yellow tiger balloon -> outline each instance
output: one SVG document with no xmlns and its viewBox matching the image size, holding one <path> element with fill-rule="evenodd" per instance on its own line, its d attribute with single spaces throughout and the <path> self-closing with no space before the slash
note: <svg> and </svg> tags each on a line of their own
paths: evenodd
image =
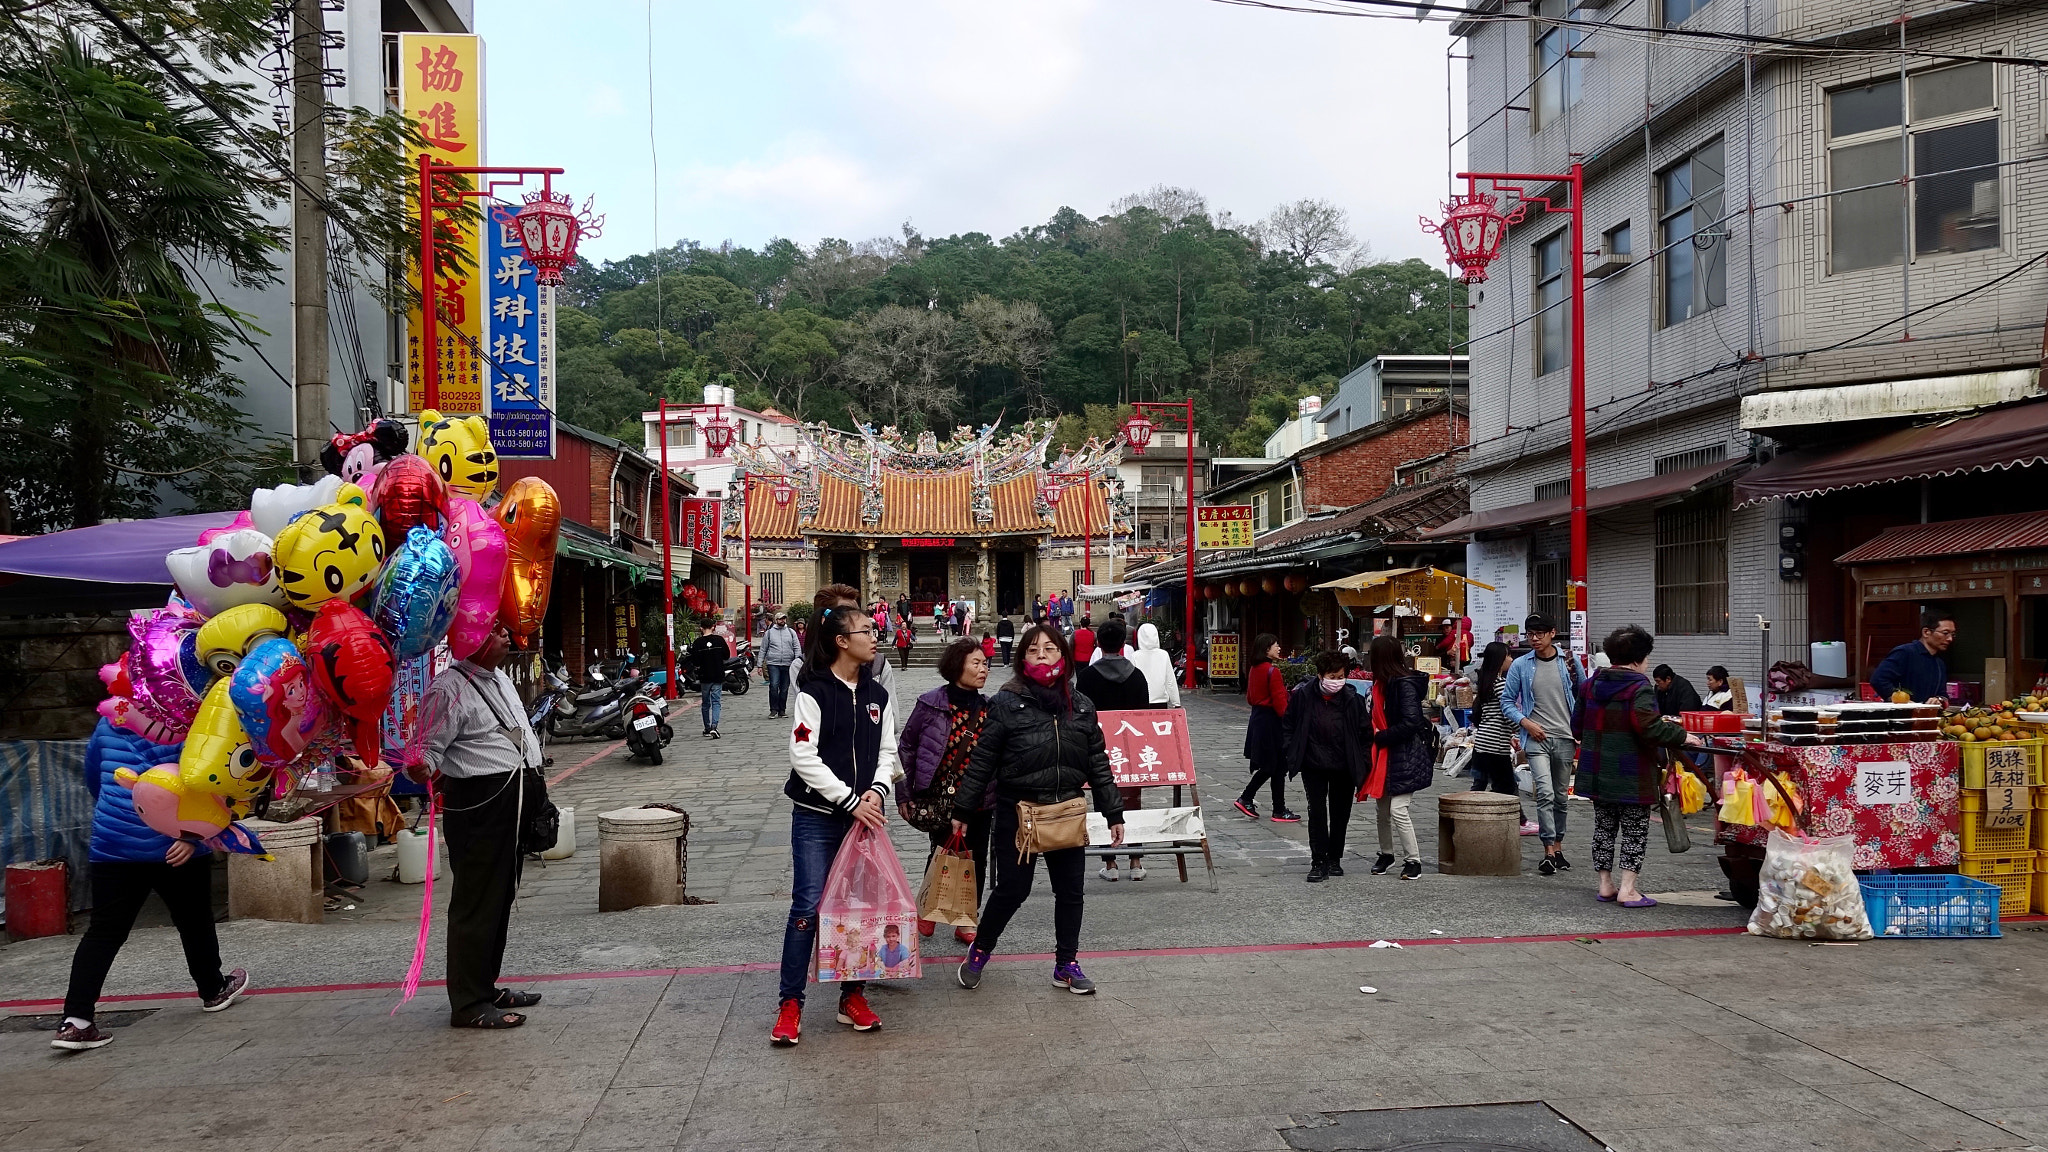
<svg viewBox="0 0 2048 1152">
<path fill-rule="evenodd" d="M 485 417 L 445 418 L 437 411 L 429 409 L 421 413 L 422 434 L 417 453 L 426 459 L 452 489 L 481 503 L 497 490 L 499 468 Z"/>
<path fill-rule="evenodd" d="M 330 504 L 304 513 L 285 527 L 276 538 L 272 554 L 281 587 L 293 607 L 310 611 L 331 599 L 351 597 L 372 581 L 384 561 L 385 543 L 380 525 L 363 507 L 352 504 Z"/>
</svg>

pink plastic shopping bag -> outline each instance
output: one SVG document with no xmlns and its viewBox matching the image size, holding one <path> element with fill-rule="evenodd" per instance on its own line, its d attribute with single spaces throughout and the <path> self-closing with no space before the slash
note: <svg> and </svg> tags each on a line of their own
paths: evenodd
<svg viewBox="0 0 2048 1152">
<path fill-rule="evenodd" d="M 886 834 L 857 823 L 843 841 L 827 877 L 819 907 L 819 929 L 813 972 L 815 982 L 830 982 L 914 978 L 921 976 L 916 903 L 897 855 Z"/>
</svg>

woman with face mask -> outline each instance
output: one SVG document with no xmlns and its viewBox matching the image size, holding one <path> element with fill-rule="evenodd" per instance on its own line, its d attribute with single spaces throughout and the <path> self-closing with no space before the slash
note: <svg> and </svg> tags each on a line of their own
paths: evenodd
<svg viewBox="0 0 2048 1152">
<path fill-rule="evenodd" d="M 1369 765 L 1366 702 L 1346 675 L 1347 660 L 1341 653 L 1323 652 L 1315 660 L 1316 677 L 1297 684 L 1289 696 L 1282 721 L 1285 762 L 1298 772 L 1308 799 L 1308 832 L 1312 861 L 1307 883 L 1318 883 L 1343 874 L 1342 861 L 1353 793 L 1365 782 Z"/>
<path fill-rule="evenodd" d="M 1123 841 L 1123 812 L 1093 702 L 1073 688 L 1073 659 L 1064 636 L 1052 625 L 1036 625 L 1024 633 L 1013 676 L 995 696 L 957 794 L 953 827 L 964 834 L 991 783 L 996 797 L 990 855 L 996 868 L 996 883 L 986 902 L 977 937 L 956 975 L 963 988 L 976 988 L 1005 928 L 1029 894 L 1041 854 L 1053 888 L 1056 955 L 1052 984 L 1078 994 L 1092 994 L 1096 987 L 1076 963 L 1082 914 L 1087 849 L 1083 844 L 1021 857 L 1015 846 L 1019 824 L 1018 804 L 1055 805 L 1091 793 L 1094 807 L 1108 822 L 1113 846 Z"/>
</svg>

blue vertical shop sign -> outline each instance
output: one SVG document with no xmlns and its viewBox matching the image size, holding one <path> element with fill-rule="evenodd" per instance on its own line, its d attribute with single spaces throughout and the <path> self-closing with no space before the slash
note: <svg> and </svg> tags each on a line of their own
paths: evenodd
<svg viewBox="0 0 2048 1152">
<path fill-rule="evenodd" d="M 490 365 L 486 399 L 491 437 L 497 455 L 508 458 L 551 459 L 555 456 L 554 434 L 555 380 L 554 289 L 538 286 L 536 269 L 526 261 L 511 218 L 517 206 L 492 205 L 486 232 L 485 287 L 489 302 L 485 318 L 485 352 Z"/>
</svg>

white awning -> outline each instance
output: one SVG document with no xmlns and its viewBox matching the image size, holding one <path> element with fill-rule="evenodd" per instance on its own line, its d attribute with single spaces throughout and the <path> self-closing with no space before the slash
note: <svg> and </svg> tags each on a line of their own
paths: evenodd
<svg viewBox="0 0 2048 1152">
<path fill-rule="evenodd" d="M 1741 398 L 1741 427 L 1746 431 L 1966 411 L 2008 403 L 2040 395 L 2039 369 L 2031 368 L 1907 380 L 1763 392 Z"/>
</svg>

